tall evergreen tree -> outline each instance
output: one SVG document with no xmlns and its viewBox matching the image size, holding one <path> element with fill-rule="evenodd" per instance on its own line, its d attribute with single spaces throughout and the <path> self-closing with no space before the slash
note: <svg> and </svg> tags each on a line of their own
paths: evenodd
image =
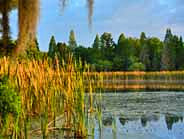
<svg viewBox="0 0 184 139">
<path fill-rule="evenodd" d="M 90 54 L 90 57 L 92 58 L 89 58 L 91 63 L 94 64 L 96 64 L 100 58 L 101 59 L 102 59 L 102 55 L 100 47 L 101 47 L 101 44 L 100 39 L 98 34 L 97 34 L 94 41 L 92 45 L 92 49 L 88 49 L 88 50 Z"/>
<path fill-rule="evenodd" d="M 118 44 L 117 44 L 115 52 L 116 52 L 116 62 L 115 62 L 117 66 L 119 63 L 120 70 L 122 70 L 127 71 L 131 63 L 131 59 L 132 51 L 131 47 L 130 43 L 131 44 L 127 38 L 126 38 L 124 34 L 121 34 L 118 41 Z"/>
<path fill-rule="evenodd" d="M 167 29 L 165 38 L 164 43 L 164 47 L 162 52 L 161 67 L 162 70 L 175 70 L 175 55 L 176 57 L 175 51 L 175 47 L 173 43 L 173 37 L 172 33 L 170 29 Z"/>
<path fill-rule="evenodd" d="M 77 44 L 75 36 L 74 30 L 71 30 L 70 32 L 68 44 L 69 44 L 69 47 L 73 52 L 77 46 Z"/>
<path fill-rule="evenodd" d="M 56 43 L 55 38 L 53 35 L 50 40 L 49 47 L 48 56 L 52 58 L 56 57 L 55 56 L 56 51 L 57 47 Z"/>
<path fill-rule="evenodd" d="M 140 38 L 140 43 L 141 47 L 140 58 L 141 63 L 143 63 L 144 64 L 147 71 L 151 70 L 151 66 L 150 53 L 150 47 L 148 43 L 148 40 L 145 33 L 143 32 L 142 31 Z"/>
<path fill-rule="evenodd" d="M 184 65 L 183 60 L 184 62 L 184 51 L 183 40 L 181 36 L 180 39 L 179 37 L 177 42 L 176 49 L 176 67 L 177 71 L 179 69 L 184 69 Z"/>
<path fill-rule="evenodd" d="M 100 47 L 100 39 L 98 33 L 95 38 L 94 42 L 92 46 L 94 49 L 99 49 Z"/>
<path fill-rule="evenodd" d="M 161 55 L 163 47 L 163 42 L 161 41 L 157 38 L 154 37 L 149 39 L 149 44 L 147 45 L 150 45 L 150 53 L 151 69 L 149 70 L 159 71 L 161 67 L 160 63 L 161 64 L 160 60 L 161 62 Z"/>
<path fill-rule="evenodd" d="M 147 38 L 145 32 L 142 32 L 140 36 L 140 41 L 141 45 L 145 45 L 143 44 L 145 43 Z"/>
</svg>

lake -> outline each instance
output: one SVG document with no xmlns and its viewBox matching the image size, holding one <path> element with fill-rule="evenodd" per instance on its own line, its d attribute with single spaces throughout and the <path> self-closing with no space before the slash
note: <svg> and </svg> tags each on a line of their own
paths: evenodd
<svg viewBox="0 0 184 139">
<path fill-rule="evenodd" d="M 115 138 L 120 139 L 124 138 L 125 139 L 180 139 L 184 138 L 184 123 L 183 119 L 184 115 L 184 92 L 132 92 L 134 93 L 128 92 L 130 93 L 110 93 L 102 94 L 103 106 L 103 128 L 100 134 L 97 125 L 96 127 L 94 139 L 110 139 Z M 113 132 L 114 125 L 116 130 Z"/>
</svg>

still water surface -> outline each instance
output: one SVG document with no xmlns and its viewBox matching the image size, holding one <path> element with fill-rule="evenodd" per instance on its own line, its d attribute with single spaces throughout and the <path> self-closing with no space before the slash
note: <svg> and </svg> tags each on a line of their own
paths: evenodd
<svg viewBox="0 0 184 139">
<path fill-rule="evenodd" d="M 134 92 L 132 93 L 112 93 L 102 94 L 103 106 L 103 129 L 100 134 L 97 126 L 95 133 L 94 139 L 111 139 L 115 138 L 120 139 L 184 139 L 184 123 L 183 119 L 184 115 L 184 92 Z"/>
</svg>

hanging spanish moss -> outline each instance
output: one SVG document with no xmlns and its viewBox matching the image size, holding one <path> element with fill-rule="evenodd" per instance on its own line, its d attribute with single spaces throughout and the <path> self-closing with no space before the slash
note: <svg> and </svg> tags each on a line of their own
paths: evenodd
<svg viewBox="0 0 184 139">
<path fill-rule="evenodd" d="M 88 6 L 88 17 L 89 25 L 91 26 L 92 25 L 92 21 L 93 11 L 94 0 L 87 0 Z"/>
<path fill-rule="evenodd" d="M 18 25 L 19 29 L 18 40 L 17 48 L 16 49 L 16 53 L 19 54 L 25 52 L 26 48 L 32 46 L 32 43 L 34 43 L 35 35 L 36 35 L 37 25 L 39 17 L 39 15 L 40 7 L 39 9 L 40 4 L 39 0 L 19 0 L 18 3 L 18 21 L 19 21 Z"/>
<path fill-rule="evenodd" d="M 62 7 L 62 11 L 64 11 L 65 8 L 67 3 L 67 0 L 60 0 L 61 2 Z"/>
<path fill-rule="evenodd" d="M 88 18 L 89 26 L 93 25 L 92 24 L 92 22 L 93 10 L 94 0 L 85 0 L 87 1 L 88 13 Z M 62 5 L 62 9 L 64 9 L 66 6 L 68 0 L 60 0 Z"/>
</svg>

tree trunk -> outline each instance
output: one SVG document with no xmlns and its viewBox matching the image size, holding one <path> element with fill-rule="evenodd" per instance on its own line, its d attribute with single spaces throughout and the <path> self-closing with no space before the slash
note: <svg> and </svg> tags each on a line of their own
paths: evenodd
<svg viewBox="0 0 184 139">
<path fill-rule="evenodd" d="M 6 52 L 10 38 L 9 34 L 10 34 L 9 18 L 8 1 L 7 0 L 4 0 L 4 5 L 2 11 L 2 33 L 3 47 L 3 51 Z"/>
</svg>

